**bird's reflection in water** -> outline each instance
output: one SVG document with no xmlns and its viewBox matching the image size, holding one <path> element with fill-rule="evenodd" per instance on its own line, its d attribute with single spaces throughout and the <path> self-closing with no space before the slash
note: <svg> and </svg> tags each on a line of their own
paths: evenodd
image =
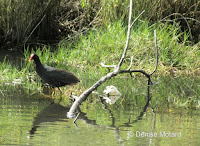
<svg viewBox="0 0 200 146">
<path fill-rule="evenodd" d="M 38 113 L 34 119 L 32 127 L 30 131 L 29 130 L 30 136 L 30 138 L 33 137 L 38 128 L 42 126 L 42 123 L 49 122 L 63 121 L 67 121 L 67 117 L 66 114 L 69 110 L 71 106 L 71 104 L 69 107 L 65 107 L 59 104 L 52 102 L 44 109 L 39 113 Z M 106 103 L 105 103 L 102 101 L 100 102 L 104 104 L 104 108 L 106 111 L 107 109 L 110 114 L 111 119 L 112 123 L 110 127 L 115 128 L 117 134 L 118 132 L 119 133 L 119 127 L 132 127 L 132 123 L 133 124 L 141 120 L 148 107 L 150 107 L 151 108 L 150 104 L 149 106 L 152 97 L 150 95 L 150 86 L 148 81 L 147 94 L 147 99 L 146 104 L 138 117 L 135 117 L 133 121 L 132 119 L 133 117 L 131 114 L 130 116 L 127 123 L 123 123 L 123 124 L 118 126 L 117 128 L 115 125 L 115 118 L 112 110 L 108 109 Z M 82 120 L 87 124 L 94 125 L 98 126 L 95 120 L 91 120 L 87 118 L 85 113 L 81 112 L 80 107 L 78 110 L 79 114 L 77 119 L 81 119 Z M 155 114 L 153 108 L 152 109 L 152 112 L 154 116 L 154 126 L 152 127 L 155 127 Z M 118 133 L 119 136 L 120 138 L 120 136 Z M 108 127 L 107 125 L 106 127 Z"/>
<path fill-rule="evenodd" d="M 34 119 L 31 130 L 29 132 L 30 134 L 30 138 L 33 137 L 33 136 L 37 130 L 37 128 L 41 127 L 42 125 L 42 123 L 49 122 L 64 121 L 68 121 L 66 120 L 67 118 L 66 113 L 69 111 L 70 107 L 65 107 L 59 104 L 52 102 L 44 109 L 39 113 L 38 113 Z M 87 124 L 96 125 L 96 121 L 94 120 L 90 120 L 85 116 L 87 115 L 79 110 L 80 114 L 78 118 L 79 119 L 84 120 Z"/>
</svg>

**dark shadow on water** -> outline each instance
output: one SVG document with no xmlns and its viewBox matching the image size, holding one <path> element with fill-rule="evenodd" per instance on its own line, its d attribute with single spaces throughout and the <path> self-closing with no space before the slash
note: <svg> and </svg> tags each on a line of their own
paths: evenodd
<svg viewBox="0 0 200 146">
<path fill-rule="evenodd" d="M 142 111 L 140 112 L 139 116 L 137 116 L 135 120 L 133 120 L 131 119 L 132 115 L 130 115 L 130 116 L 127 123 L 125 123 L 122 125 L 116 126 L 115 123 L 115 119 L 117 118 L 115 118 L 113 113 L 112 110 L 109 109 L 105 101 L 101 98 L 101 102 L 104 107 L 105 111 L 106 109 L 110 115 L 111 116 L 109 116 L 112 122 L 112 124 L 108 127 L 112 127 L 115 130 L 116 136 L 117 139 L 119 144 L 123 144 L 123 140 L 120 135 L 120 129 L 118 128 L 123 127 L 132 127 L 133 122 L 134 123 L 136 123 L 141 120 L 142 120 L 142 119 L 144 115 L 147 110 L 147 109 L 149 106 L 152 110 L 154 122 L 153 123 L 153 127 L 152 125 L 153 129 L 152 130 L 156 129 L 155 128 L 156 115 L 153 108 L 150 106 L 150 102 L 152 98 L 150 92 L 150 88 L 152 85 L 151 81 L 149 80 L 148 80 L 146 102 L 145 106 L 144 106 Z"/>
<path fill-rule="evenodd" d="M 67 122 L 67 118 L 66 113 L 69 111 L 70 107 L 65 107 L 59 104 L 52 102 L 44 109 L 39 113 L 38 113 L 34 119 L 31 130 L 29 131 L 30 135 L 30 137 L 34 137 L 33 136 L 37 130 L 37 128 L 41 127 L 41 124 L 47 122 L 65 121 Z M 96 121 L 94 120 L 89 120 L 86 116 L 86 114 L 80 111 L 79 110 L 80 114 L 78 118 L 79 119 L 84 120 L 87 124 L 96 125 Z"/>
<path fill-rule="evenodd" d="M 147 94 L 146 98 L 147 96 L 146 101 L 147 99 L 145 106 L 144 106 L 142 111 L 141 111 L 139 115 L 136 119 L 131 121 L 131 117 L 130 115 L 129 120 L 127 123 L 123 123 L 125 124 L 120 126 L 122 127 L 126 126 L 124 127 L 131 127 L 131 124 L 138 122 L 140 119 L 141 121 L 143 117 L 146 112 L 148 107 L 152 109 L 152 112 L 154 116 L 153 120 L 154 118 L 154 123 L 153 127 L 155 127 L 155 115 L 156 115 L 153 108 L 150 106 L 150 102 L 152 98 L 151 94 L 150 93 L 150 88 L 152 85 L 149 79 L 147 89 Z"/>
<path fill-rule="evenodd" d="M 42 126 L 42 123 L 49 122 L 64 121 L 68 122 L 68 120 L 66 114 L 69 111 L 70 107 L 71 106 L 65 107 L 59 104 L 52 102 L 44 109 L 39 113 L 38 113 L 34 119 L 31 130 L 29 131 L 30 135 L 30 138 L 33 138 L 36 133 L 37 129 Z M 138 117 L 135 118 L 135 120 L 131 119 L 132 116 L 130 114 L 130 118 L 126 120 L 128 120 L 128 122 L 118 126 L 115 125 L 115 118 L 112 110 L 108 108 L 107 104 L 105 102 L 101 97 L 101 102 L 103 107 L 104 105 L 104 109 L 107 110 L 110 116 L 112 124 L 110 126 L 106 126 L 108 129 L 109 127 L 111 128 L 115 131 L 116 135 L 116 137 L 119 143 L 123 143 L 121 142 L 123 141 L 120 135 L 120 132 L 119 127 L 130 127 L 131 125 L 132 124 L 137 122 L 140 120 L 142 120 L 142 118 L 147 110 L 148 107 L 150 107 L 151 96 L 150 95 L 150 89 L 151 85 L 149 84 L 148 83 L 147 90 L 147 100 L 145 105 L 140 113 Z M 81 112 L 80 108 L 78 112 L 80 113 L 77 119 L 85 121 L 85 123 L 90 125 L 94 125 L 99 126 L 96 124 L 96 120 L 90 120 L 86 115 L 86 113 Z M 153 110 L 152 108 L 152 112 L 154 112 Z M 75 126 L 77 126 L 76 123 Z M 154 124 L 155 126 L 155 121 Z M 72 122 L 71 120 L 70 122 Z"/>
<path fill-rule="evenodd" d="M 124 125 L 120 125 L 119 127 L 131 127 L 131 124 L 138 122 L 140 120 L 142 120 L 142 118 L 147 110 L 148 107 L 152 109 L 152 113 L 155 115 L 154 109 L 150 106 L 150 102 L 152 98 L 150 92 L 150 88 L 152 85 L 151 81 L 150 80 L 148 81 L 147 90 L 146 103 L 142 109 L 144 109 L 140 112 L 139 116 L 136 117 L 136 119 L 131 121 L 132 114 L 131 116 L 130 114 L 130 116 L 127 123 L 124 123 Z M 106 109 L 110 115 L 109 117 L 110 117 L 112 122 L 111 127 L 116 127 L 115 124 L 115 118 L 113 112 L 112 114 L 112 110 L 109 109 L 105 101 L 101 98 L 101 103 L 104 107 L 105 111 Z"/>
</svg>

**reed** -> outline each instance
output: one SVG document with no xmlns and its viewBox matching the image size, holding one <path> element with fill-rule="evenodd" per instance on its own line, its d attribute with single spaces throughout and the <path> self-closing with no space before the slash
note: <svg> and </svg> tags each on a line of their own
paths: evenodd
<svg viewBox="0 0 200 146">
<path fill-rule="evenodd" d="M 106 68 L 101 67 L 100 63 L 105 61 L 105 64 L 116 64 L 119 60 L 123 51 L 126 39 L 126 25 L 121 21 L 116 21 L 109 25 L 105 25 L 97 30 L 91 29 L 86 36 L 82 34 L 70 41 L 64 40 L 59 44 L 58 49 L 53 49 L 49 46 L 45 46 L 41 48 L 33 49 L 31 47 L 23 49 L 25 58 L 20 65 L 13 65 L 5 59 L 4 61 L 0 63 L 0 71 L 1 79 L 0 77 L 1 86 L 12 86 L 14 90 L 21 90 L 29 95 L 42 92 L 42 86 L 41 79 L 36 74 L 33 63 L 28 62 L 31 53 L 36 53 L 40 58 L 42 63 L 62 69 L 72 71 L 78 76 L 81 81 L 76 87 L 75 90 L 78 94 L 108 72 Z M 127 54 L 127 59 L 125 59 L 122 68 L 128 68 L 130 61 L 130 57 L 134 56 L 132 67 L 132 69 L 143 69 L 150 73 L 154 69 L 155 61 L 155 53 L 153 32 L 156 28 L 159 51 L 159 62 L 158 69 L 156 72 L 155 77 L 159 79 L 160 78 L 172 76 L 178 77 L 197 76 L 199 75 L 200 66 L 198 58 L 200 58 L 199 44 L 191 45 L 188 39 L 190 35 L 186 32 L 179 32 L 179 28 L 175 25 L 167 24 L 157 24 L 151 25 L 147 22 L 137 22 L 133 28 L 131 33 L 130 44 Z M 182 106 L 189 100 L 184 93 L 183 99 L 179 99 L 177 94 L 173 91 L 180 85 L 172 84 L 169 89 L 175 95 L 170 95 L 170 100 L 177 106 Z M 117 84 L 119 78 L 125 82 L 122 88 L 126 87 L 126 84 L 132 85 L 134 79 L 131 79 L 130 76 L 118 75 L 118 76 L 101 87 L 97 90 L 103 90 L 107 84 Z M 158 90 L 154 91 L 157 97 L 153 103 L 160 99 L 162 108 L 162 103 L 165 104 L 168 96 L 165 96 L 165 99 L 159 98 L 160 92 L 157 96 L 157 91 L 161 89 L 162 93 L 167 95 L 168 90 L 165 90 L 166 86 L 161 87 L 157 86 Z M 190 99 L 196 103 L 199 91 L 196 87 L 192 95 L 191 93 Z M 136 104 L 145 103 L 145 97 L 139 100 L 138 96 L 134 96 L 134 100 L 138 102 Z M 130 88 L 124 89 L 124 93 L 127 89 L 134 93 L 139 89 L 134 87 Z M 190 85 L 184 84 L 184 91 Z M 68 87 L 64 87 L 63 91 L 68 91 Z M 134 75 L 134 77 L 139 77 L 139 75 Z M 129 82 L 125 81 L 130 78 Z M 181 80 L 179 84 L 183 84 Z M 129 102 L 128 98 L 125 102 Z"/>
<path fill-rule="evenodd" d="M 140 22 L 135 25 L 132 31 L 130 41 L 130 47 L 127 53 L 127 59 L 126 59 L 123 67 L 125 68 L 129 66 L 130 59 L 133 54 L 134 56 L 133 64 L 132 68 L 137 69 L 144 69 L 150 72 L 154 68 L 155 60 L 155 55 L 153 35 L 153 30 L 156 28 L 157 32 L 159 51 L 159 62 L 158 75 L 198 75 L 199 67 L 199 63 L 198 59 L 200 56 L 199 48 L 199 44 L 191 45 L 189 39 L 189 34 L 186 32 L 180 32 L 180 28 L 175 25 L 167 24 L 159 24 L 151 25 L 147 22 Z M 77 38 L 72 41 L 63 41 L 59 44 L 59 48 L 53 51 L 49 48 L 44 47 L 31 52 L 32 53 L 34 52 L 38 54 L 43 62 L 57 67 L 65 67 L 69 66 L 77 68 L 77 67 L 83 70 L 90 70 L 96 74 L 100 76 L 108 70 L 101 67 L 100 63 L 104 62 L 107 64 L 115 64 L 120 58 L 124 45 L 126 38 L 126 27 L 122 21 L 116 21 L 116 22 L 98 29 L 99 30 L 90 30 L 87 35 L 81 35 Z M 25 56 L 30 57 L 30 52 L 25 52 Z"/>
<path fill-rule="evenodd" d="M 129 0 L 117 0 L 113 1 L 107 0 L 80 0 L 82 1 L 62 0 L 58 1 L 54 0 L 34 0 L 30 1 L 22 0 L 0 0 L 0 44 L 6 49 L 9 47 L 13 48 L 14 47 L 20 48 L 24 45 L 37 44 L 54 44 L 59 42 L 64 37 L 70 38 L 88 30 L 92 27 L 97 27 L 103 25 L 109 25 L 109 23 L 120 20 L 127 23 L 127 9 L 128 11 Z M 140 11 L 146 10 L 141 19 L 154 23 L 157 21 L 176 23 L 181 23 L 181 30 L 188 30 L 191 35 L 191 38 L 196 44 L 199 40 L 199 35 L 200 31 L 199 27 L 200 19 L 200 4 L 199 0 L 178 0 L 174 1 L 158 0 L 133 0 L 133 15 L 136 16 L 142 12 Z"/>
</svg>

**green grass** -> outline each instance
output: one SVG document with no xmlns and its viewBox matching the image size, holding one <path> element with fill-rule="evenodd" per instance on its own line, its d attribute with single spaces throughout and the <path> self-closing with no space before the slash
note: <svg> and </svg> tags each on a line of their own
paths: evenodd
<svg viewBox="0 0 200 146">
<path fill-rule="evenodd" d="M 157 38 L 159 50 L 159 65 L 157 75 L 168 75 L 173 69 L 177 76 L 178 75 L 193 74 L 198 73 L 200 66 L 199 61 L 200 55 L 199 44 L 194 45 L 190 45 L 190 42 L 188 40 L 189 35 L 185 33 L 180 33 L 178 28 L 172 25 L 163 24 L 159 24 L 152 26 L 145 22 L 139 22 L 133 27 L 130 41 L 130 45 L 127 53 L 127 57 L 124 61 L 123 68 L 127 68 L 129 65 L 131 56 L 134 56 L 133 62 L 132 69 L 143 69 L 149 72 L 154 69 L 155 63 L 155 53 L 153 32 L 155 28 L 157 33 Z M 67 69 L 70 68 L 77 68 L 78 70 L 85 71 L 90 70 L 91 74 L 94 74 L 94 76 L 101 76 L 107 72 L 107 69 L 101 67 L 100 63 L 104 62 L 107 64 L 117 64 L 122 54 L 125 45 L 126 37 L 126 27 L 122 22 L 118 21 L 116 22 L 105 26 L 96 30 L 91 30 L 85 35 L 81 35 L 73 40 L 70 41 L 64 40 L 61 42 L 56 50 L 53 50 L 49 47 L 38 48 L 36 51 L 31 50 L 31 48 L 25 48 L 24 53 L 25 59 L 29 59 L 31 53 L 36 53 L 44 64 L 47 64 L 55 67 Z M 1 80 L 12 80 L 16 77 L 26 76 L 29 69 L 31 75 L 34 70 L 33 65 L 27 62 L 21 66 L 22 70 L 19 70 L 19 67 L 12 67 L 9 62 L 5 62 L 1 63 L 2 76 L 6 76 Z M 5 75 L 4 73 L 8 73 Z"/>
<path fill-rule="evenodd" d="M 116 22 L 105 26 L 95 30 L 93 29 L 87 33 L 71 40 L 64 40 L 59 44 L 58 48 L 54 50 L 49 47 L 37 48 L 36 52 L 29 48 L 25 48 L 24 51 L 25 61 L 21 66 L 12 66 L 9 62 L 5 61 L 1 63 L 1 71 L 0 73 L 1 77 L 0 81 L 3 85 L 10 84 L 14 87 L 19 86 L 27 93 L 38 93 L 42 91 L 42 84 L 40 78 L 36 75 L 33 62 L 28 62 L 31 53 L 36 53 L 40 58 L 42 63 L 62 69 L 67 69 L 75 73 L 82 82 L 76 87 L 77 94 L 81 93 L 86 88 L 92 85 L 95 81 L 108 72 L 106 68 L 101 67 L 100 63 L 104 62 L 107 64 L 117 64 L 123 52 L 125 44 L 127 27 L 120 21 L 116 21 Z M 200 56 L 199 43 L 191 46 L 188 40 L 189 35 L 184 32 L 180 33 L 179 28 L 172 25 L 165 24 L 156 24 L 151 26 L 146 22 L 137 22 L 133 28 L 130 40 L 130 45 L 127 53 L 127 57 L 124 61 L 122 68 L 128 68 L 130 61 L 130 57 L 134 55 L 133 64 L 131 69 L 143 69 L 150 72 L 155 68 L 155 48 L 153 32 L 156 28 L 159 51 L 159 65 L 157 70 L 155 76 L 161 77 L 171 75 L 177 76 L 194 75 L 198 75 L 200 68 L 199 60 Z M 117 76 L 123 78 L 130 75 L 119 75 Z M 64 87 L 64 89 L 68 87 Z"/>
<path fill-rule="evenodd" d="M 157 24 L 153 26 L 149 26 L 149 24 L 145 22 L 138 22 L 133 28 L 128 52 L 122 68 L 127 68 L 130 62 L 130 58 L 133 54 L 134 58 L 132 68 L 133 69 L 143 69 L 150 73 L 154 68 L 156 59 L 155 55 L 154 40 L 153 32 L 155 28 L 157 33 L 157 38 L 159 50 L 159 64 L 158 69 L 156 73 L 159 76 L 166 76 L 172 74 L 176 76 L 183 75 L 194 75 L 198 73 L 200 69 L 200 66 L 198 58 L 200 58 L 199 44 L 194 45 L 190 45 L 190 42 L 188 40 L 189 35 L 186 33 L 180 33 L 178 28 L 172 25 L 162 24 Z M 81 35 L 73 40 L 69 41 L 63 41 L 59 44 L 58 49 L 53 51 L 49 48 L 45 48 L 39 49 L 35 52 L 25 51 L 25 57 L 28 59 L 31 53 L 37 53 L 43 63 L 46 64 L 65 69 L 75 68 L 78 70 L 77 75 L 83 81 L 85 77 L 81 75 L 86 72 L 89 79 L 94 79 L 94 80 L 99 78 L 103 75 L 107 73 L 107 69 L 101 67 L 100 63 L 104 62 L 107 64 L 117 64 L 122 54 L 125 45 L 126 37 L 126 27 L 122 22 L 118 21 L 116 22 L 105 26 L 97 30 L 93 30 L 89 31 L 87 35 Z"/>
<path fill-rule="evenodd" d="M 159 51 L 159 67 L 157 73 L 158 75 L 162 74 L 167 75 L 173 70 L 176 75 L 185 74 L 194 74 L 198 72 L 200 68 L 199 60 L 200 56 L 199 44 L 194 45 L 190 45 L 190 42 L 188 40 L 189 35 L 184 32 L 180 33 L 179 28 L 172 25 L 162 24 L 155 25 L 150 27 L 148 23 L 144 22 L 142 23 L 138 23 L 132 30 L 129 49 L 127 53 L 127 59 L 124 60 L 123 68 L 129 67 L 130 57 L 134 54 L 134 59 L 132 69 L 144 69 L 149 72 L 154 69 L 155 63 L 155 53 L 153 32 L 156 28 Z M 57 50 L 49 57 L 53 59 L 48 60 L 49 56 L 49 52 L 46 52 L 47 56 L 42 61 L 52 61 L 58 64 L 63 64 L 76 67 L 80 67 L 80 69 L 89 69 L 98 72 L 98 74 L 105 73 L 106 70 L 101 67 L 99 63 L 104 62 L 107 64 L 117 64 L 122 54 L 125 45 L 126 37 L 126 26 L 124 26 L 122 22 L 118 21 L 114 23 L 106 26 L 97 30 L 93 30 L 89 31 L 87 35 L 81 35 L 76 39 L 71 42 L 65 41 L 62 42 Z M 43 50 L 47 51 L 46 49 Z"/>
</svg>

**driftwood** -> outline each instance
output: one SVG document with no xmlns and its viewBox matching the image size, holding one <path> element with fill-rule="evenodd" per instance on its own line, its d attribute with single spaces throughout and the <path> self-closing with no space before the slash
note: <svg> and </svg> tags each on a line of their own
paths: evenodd
<svg viewBox="0 0 200 146">
<path fill-rule="evenodd" d="M 130 0 L 129 13 L 128 27 L 127 34 L 127 38 L 125 47 L 123 53 L 119 62 L 117 65 L 106 65 L 103 63 L 100 64 L 104 67 L 111 68 L 113 68 L 113 71 L 107 74 L 100 79 L 88 89 L 83 92 L 75 101 L 72 105 L 67 115 L 68 118 L 75 118 L 76 116 L 76 114 L 75 113 L 81 103 L 87 99 L 87 97 L 103 83 L 109 79 L 121 73 L 129 73 L 130 75 L 135 72 L 138 72 L 144 74 L 148 79 L 148 85 L 152 84 L 151 79 L 151 75 L 156 71 L 158 63 L 158 52 L 156 36 L 156 31 L 154 31 L 155 44 L 156 54 L 156 62 L 155 69 L 149 74 L 143 70 L 131 70 L 132 63 L 133 57 L 131 57 L 130 66 L 125 70 L 121 70 L 121 66 L 126 56 L 127 51 L 128 49 L 131 32 L 131 29 L 133 25 L 144 12 L 144 10 L 131 24 L 132 8 L 132 0 Z"/>
</svg>

